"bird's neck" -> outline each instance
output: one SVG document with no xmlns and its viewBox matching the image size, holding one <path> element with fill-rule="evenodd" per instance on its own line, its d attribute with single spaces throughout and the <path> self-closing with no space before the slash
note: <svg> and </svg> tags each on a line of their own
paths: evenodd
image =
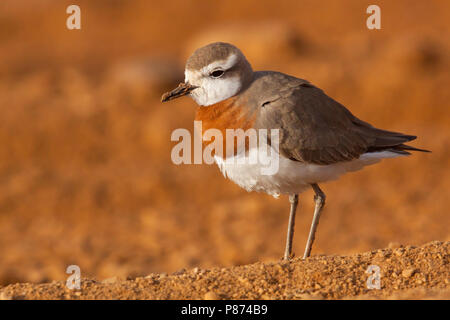
<svg viewBox="0 0 450 320">
<path fill-rule="evenodd" d="M 230 148 L 234 149 L 233 155 L 237 153 L 237 144 L 232 141 L 227 141 L 227 129 L 242 129 L 244 132 L 253 127 L 256 119 L 256 113 L 250 108 L 246 106 L 245 102 L 235 96 L 212 105 L 200 107 L 197 108 L 195 120 L 197 121 L 201 121 L 202 129 L 202 141 L 204 146 L 208 145 L 212 141 L 203 139 L 203 135 L 207 129 L 216 129 L 221 132 L 223 139 L 224 152 L 223 155 L 227 155 L 226 150 Z"/>
</svg>

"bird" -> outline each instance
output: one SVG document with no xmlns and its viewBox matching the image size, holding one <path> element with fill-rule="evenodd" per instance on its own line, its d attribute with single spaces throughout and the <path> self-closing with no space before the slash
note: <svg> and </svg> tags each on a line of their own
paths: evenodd
<svg viewBox="0 0 450 320">
<path fill-rule="evenodd" d="M 198 104 L 195 117 L 195 121 L 201 121 L 204 128 L 213 128 L 224 132 L 229 129 L 277 130 L 280 135 L 275 148 L 270 139 L 258 142 L 273 151 L 269 157 L 276 157 L 278 168 L 276 172 L 270 175 L 262 175 L 261 170 L 262 163 L 240 163 L 236 161 L 229 161 L 262 150 L 246 144 L 245 148 L 228 153 L 218 153 L 213 156 L 224 176 L 248 191 L 264 192 L 273 196 L 288 195 L 290 207 L 286 241 L 283 259 L 288 261 L 294 257 L 292 249 L 296 212 L 300 194 L 310 188 L 314 190 L 314 212 L 303 257 L 304 260 L 310 256 L 321 213 L 325 204 L 326 196 L 318 184 L 334 180 L 346 173 L 359 170 L 368 165 L 376 163 L 383 159 L 411 155 L 410 151 L 431 152 L 410 146 L 404 143 L 414 140 L 417 136 L 379 129 L 356 117 L 344 106 L 330 97 L 321 89 L 306 80 L 275 71 L 255 71 L 241 50 L 232 44 L 223 42 L 214 42 L 199 48 L 187 59 L 185 70 L 185 80 L 174 89 L 162 95 L 161 101 L 165 102 L 188 95 Z"/>
</svg>

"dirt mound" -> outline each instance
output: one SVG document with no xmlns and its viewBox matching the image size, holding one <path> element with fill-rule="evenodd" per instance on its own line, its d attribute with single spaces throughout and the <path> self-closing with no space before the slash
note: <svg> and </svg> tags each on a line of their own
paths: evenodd
<svg viewBox="0 0 450 320">
<path fill-rule="evenodd" d="M 78 0 L 82 17 L 82 30 L 66 30 L 66 1 L 33 1 L 1 0 L 0 9 L 0 66 L 0 287 L 4 285 L 4 298 L 70 297 L 193 298 L 215 297 L 246 298 L 263 297 L 286 298 L 370 296 L 391 297 L 429 297 L 445 294 L 432 279 L 439 279 L 440 258 L 424 257 L 423 261 L 435 261 L 438 267 L 428 270 L 406 256 L 422 249 L 404 248 L 404 255 L 376 258 L 377 254 L 353 255 L 385 247 L 392 241 L 417 246 L 435 240 L 450 241 L 448 205 L 450 178 L 449 84 L 450 48 L 449 40 L 450 1 L 382 1 L 382 30 L 368 30 L 366 24 L 368 3 L 358 0 L 309 2 L 296 0 L 276 1 L 204 1 L 196 6 L 187 1 L 96 1 Z M 434 152 L 389 160 L 321 186 L 328 197 L 310 260 L 272 264 L 280 258 L 284 248 L 289 207 L 287 196 L 276 200 L 264 194 L 248 193 L 223 177 L 215 165 L 175 165 L 171 160 L 173 131 L 182 128 L 192 132 L 196 103 L 188 98 L 161 105 L 161 94 L 184 80 L 184 62 L 193 49 L 209 41 L 231 41 L 242 50 L 256 70 L 276 70 L 309 80 L 352 111 L 355 115 L 377 127 L 419 136 L 411 145 Z M 313 190 L 300 195 L 293 250 L 299 254 L 303 251 L 313 212 Z M 79 265 L 82 277 L 110 282 L 84 281 L 80 294 L 63 288 L 68 265 Z M 367 265 L 381 258 L 382 290 L 364 291 Z M 144 276 L 196 268 L 200 269 L 169 276 Z M 416 269 L 408 279 L 401 275 L 410 265 Z M 442 253 L 432 245 L 425 248 Z M 278 282 L 269 279 L 269 270 Z M 340 281 L 352 275 L 355 280 Z"/>
<path fill-rule="evenodd" d="M 187 271 L 181 270 L 170 275 L 162 274 L 154 274 L 129 280 L 120 280 L 113 278 L 102 281 L 82 279 L 80 290 L 69 290 L 63 282 L 53 282 L 49 284 L 16 284 L 7 286 L 0 290 L 0 298 L 5 299 L 208 299 L 341 299 L 345 298 L 418 299 L 430 298 L 437 299 L 450 299 L 450 242 L 441 242 L 435 241 L 420 247 L 409 246 L 383 249 L 349 256 L 314 256 L 304 261 L 298 258 L 290 262 L 257 263 L 229 268 L 214 268 L 206 271 L 198 268 Z M 370 266 L 380 267 L 379 288 L 377 290 L 376 275 L 366 273 Z"/>
</svg>

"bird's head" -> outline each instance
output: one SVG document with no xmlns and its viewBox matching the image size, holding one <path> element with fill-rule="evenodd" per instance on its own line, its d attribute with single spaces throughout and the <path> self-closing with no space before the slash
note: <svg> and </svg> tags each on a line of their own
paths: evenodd
<svg viewBox="0 0 450 320">
<path fill-rule="evenodd" d="M 253 75 L 253 71 L 249 63 L 241 51 L 236 47 L 230 44 L 221 42 L 216 42 L 200 48 L 195 51 L 187 61 L 185 71 L 185 82 L 180 84 L 177 88 L 164 94 L 162 98 L 162 102 L 168 101 L 189 94 L 201 106 L 208 106 L 225 100 L 239 93 L 247 84 L 251 82 Z"/>
</svg>

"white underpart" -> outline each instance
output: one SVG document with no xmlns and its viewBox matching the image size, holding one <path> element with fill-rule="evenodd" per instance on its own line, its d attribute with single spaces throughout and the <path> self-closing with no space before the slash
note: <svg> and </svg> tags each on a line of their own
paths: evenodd
<svg viewBox="0 0 450 320">
<path fill-rule="evenodd" d="M 374 164 L 385 158 L 393 158 L 401 155 L 396 153 L 387 151 L 367 153 L 361 155 L 359 159 L 328 165 L 307 164 L 291 160 L 280 155 L 273 149 L 265 156 L 274 157 L 279 157 L 279 169 L 274 175 L 261 175 L 261 167 L 266 167 L 268 162 L 277 160 L 273 158 L 269 159 L 261 159 L 260 163 L 252 163 L 248 161 L 244 164 L 237 164 L 239 159 L 245 157 L 250 158 L 249 154 L 241 154 L 225 160 L 215 155 L 215 160 L 224 176 L 230 179 L 240 186 L 248 191 L 264 192 L 276 197 L 282 194 L 298 194 L 309 188 L 312 183 L 318 183 L 335 180 L 345 173 L 359 170 L 368 165 Z M 257 152 L 258 149 L 254 148 L 249 150 L 250 153 Z"/>
<path fill-rule="evenodd" d="M 197 104 L 202 106 L 206 106 L 214 104 L 227 99 L 233 96 L 239 92 L 242 86 L 240 79 L 236 77 L 213 78 L 209 76 L 211 72 L 218 69 L 227 70 L 233 66 L 237 62 L 238 56 L 232 53 L 227 59 L 214 62 L 204 67 L 200 70 L 193 70 L 185 69 L 185 82 L 189 82 L 191 84 L 199 87 L 191 92 L 190 94 Z"/>
</svg>

